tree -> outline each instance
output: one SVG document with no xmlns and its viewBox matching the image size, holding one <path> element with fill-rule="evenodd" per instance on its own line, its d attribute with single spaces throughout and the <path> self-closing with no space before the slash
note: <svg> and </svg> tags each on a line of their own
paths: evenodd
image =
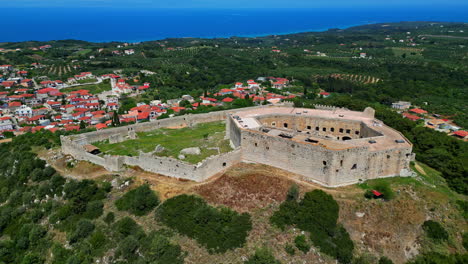
<svg viewBox="0 0 468 264">
<path fill-rule="evenodd" d="M 121 122 L 120 124 L 120 119 L 118 113 L 114 111 L 112 117 L 111 125 L 114 127 L 119 126 L 120 126 Z"/>
<path fill-rule="evenodd" d="M 135 253 L 139 246 L 139 242 L 136 238 L 132 236 L 129 236 L 120 242 L 117 252 L 125 259 L 129 260 L 134 258 L 135 256 L 136 258 Z"/>
<path fill-rule="evenodd" d="M 265 248 L 261 248 L 256 250 L 255 254 L 251 256 L 248 260 L 243 263 L 245 264 L 281 264 L 281 262 L 275 259 L 275 258 L 269 249 Z"/>
<path fill-rule="evenodd" d="M 108 224 L 110 224 L 114 222 L 115 218 L 115 214 L 112 212 L 110 212 L 105 216 L 104 221 Z"/>
<path fill-rule="evenodd" d="M 435 221 L 431 220 L 428 220 L 423 223 L 422 228 L 425 230 L 428 237 L 437 241 L 447 240 L 448 238 L 448 234 L 441 224 Z"/>
<path fill-rule="evenodd" d="M 93 231 L 95 227 L 93 223 L 88 220 L 84 219 L 81 219 L 76 225 L 76 227 L 74 231 L 69 235 L 69 240 L 71 244 L 79 241 L 85 238 L 90 235 Z"/>
<path fill-rule="evenodd" d="M 115 202 L 115 204 L 118 210 L 123 210 L 128 211 L 133 214 L 139 216 L 145 215 L 150 212 L 153 208 L 159 204 L 159 200 L 155 193 L 151 190 L 148 184 L 144 184 L 139 187 L 124 194 L 124 196 Z"/>
<path fill-rule="evenodd" d="M 294 184 L 289 188 L 286 198 L 287 201 L 296 201 L 299 197 L 299 188 L 297 184 Z"/>
<path fill-rule="evenodd" d="M 306 253 L 310 250 L 310 246 L 305 235 L 299 235 L 298 237 L 297 235 L 294 241 L 294 242 L 297 248 L 303 252 Z"/>
<path fill-rule="evenodd" d="M 393 264 L 393 261 L 387 257 L 386 256 L 382 256 L 379 260 L 378 264 Z"/>
<path fill-rule="evenodd" d="M 121 235 L 125 237 L 132 235 L 135 237 L 139 237 L 143 235 L 144 235 L 144 233 L 142 229 L 132 218 L 128 217 L 124 217 L 116 222 L 114 225 L 115 230 Z"/>
</svg>

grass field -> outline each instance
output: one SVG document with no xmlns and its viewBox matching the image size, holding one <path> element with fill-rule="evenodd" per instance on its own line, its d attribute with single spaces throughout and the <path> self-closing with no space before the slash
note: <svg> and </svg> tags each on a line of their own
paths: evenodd
<svg viewBox="0 0 468 264">
<path fill-rule="evenodd" d="M 231 151 L 229 140 L 224 139 L 225 133 L 225 124 L 222 122 L 213 122 L 200 124 L 193 128 L 169 129 L 165 128 L 147 132 L 138 133 L 138 139 L 134 140 L 129 140 L 115 144 L 109 144 L 108 141 L 98 142 L 94 144 L 105 154 L 133 156 L 139 155 L 139 151 L 148 152 L 153 152 L 158 144 L 162 146 L 166 149 L 159 153 L 155 153 L 155 155 L 177 158 L 181 150 L 190 147 L 198 147 L 202 150 L 200 155 L 186 155 L 185 161 L 195 164 L 210 156 Z"/>
<path fill-rule="evenodd" d="M 100 93 L 105 91 L 109 91 L 111 90 L 111 86 L 109 82 L 107 81 L 103 81 L 102 83 L 96 84 L 85 85 L 68 88 L 62 89 L 63 92 L 68 93 L 72 91 L 83 90 L 83 89 L 88 90 L 91 94 L 95 94 Z"/>
<path fill-rule="evenodd" d="M 394 54 L 394 56 L 398 57 L 402 57 L 403 54 L 406 54 L 406 58 L 418 59 L 422 59 L 422 49 L 412 48 L 407 48 L 393 47 L 391 48 Z"/>
</svg>

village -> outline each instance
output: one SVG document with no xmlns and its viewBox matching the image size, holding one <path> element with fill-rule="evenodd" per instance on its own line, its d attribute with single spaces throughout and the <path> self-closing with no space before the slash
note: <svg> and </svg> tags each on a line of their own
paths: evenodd
<svg viewBox="0 0 468 264">
<path fill-rule="evenodd" d="M 187 111 L 196 110 L 201 106 L 232 108 L 233 102 L 237 99 L 250 99 L 253 104 L 275 104 L 304 95 L 300 93 L 282 92 L 282 90 L 290 86 L 291 82 L 287 78 L 269 77 L 261 77 L 243 82 L 236 82 L 229 88 L 223 88 L 214 94 L 207 93 L 197 99 L 189 95 L 164 101 L 160 100 L 153 100 L 149 103 L 137 102 L 136 106 L 126 111 L 119 111 L 121 104 L 120 99 L 124 96 L 135 97 L 144 93 L 151 88 L 151 84 L 146 82 L 141 85 L 131 85 L 131 77 L 126 77 L 111 73 L 97 76 L 90 72 L 82 72 L 64 81 L 58 80 L 38 80 L 28 78 L 28 70 L 17 70 L 13 65 L 0 65 L 0 132 L 0 137 L 3 138 L 44 129 L 53 132 L 61 130 L 66 131 L 79 131 L 85 129 L 92 129 L 101 130 L 112 126 L 152 121 L 177 115 L 183 114 Z M 399 112 L 404 117 L 416 122 L 421 122 L 425 126 L 464 140 L 468 140 L 468 132 L 463 130 L 448 119 L 442 118 L 436 114 L 430 114 L 423 109 L 412 106 L 410 102 L 399 101 L 392 104 L 392 108 Z M 79 88 L 90 83 L 101 83 L 105 81 L 109 82 L 111 90 L 93 94 L 88 90 Z M 325 98 L 330 97 L 330 93 L 320 90 L 316 96 Z M 31 68 L 41 67 L 36 63 L 32 63 Z M 270 84 L 266 88 L 265 83 Z"/>
<path fill-rule="evenodd" d="M 140 85 L 131 85 L 129 79 L 112 73 L 99 76 L 95 76 L 92 72 L 83 72 L 65 81 L 57 80 L 50 80 L 38 81 L 28 78 L 28 70 L 17 70 L 13 65 L 0 65 L 0 71 L 4 74 L 0 75 L 0 137 L 44 130 L 55 132 L 60 130 L 67 131 L 79 131 L 85 129 L 94 129 L 99 130 L 119 124 L 127 124 L 151 121 L 164 117 L 171 117 L 175 115 L 182 114 L 187 110 L 196 110 L 199 106 L 214 107 L 224 106 L 228 107 L 237 99 L 251 99 L 254 104 L 275 104 L 287 99 L 293 98 L 297 95 L 291 94 L 287 96 L 270 92 L 260 85 L 259 82 L 269 81 L 273 89 L 281 90 L 289 85 L 289 80 L 285 78 L 264 77 L 244 82 L 237 82 L 230 88 L 220 89 L 218 93 L 210 94 L 197 98 L 187 95 L 164 102 L 160 100 L 152 100 L 149 104 L 140 103 L 126 112 L 119 111 L 121 104 L 118 100 L 123 96 L 135 97 L 152 88 L 150 83 L 144 83 Z M 107 80 L 111 85 L 111 90 L 93 94 L 88 90 L 78 88 L 89 83 L 86 81 L 99 83 Z M 71 91 L 65 92 L 71 87 L 75 88 Z M 326 97 L 329 93 L 323 93 Z M 10 76 L 7 80 L 5 76 Z M 118 114 L 118 118 L 113 116 Z"/>
</svg>

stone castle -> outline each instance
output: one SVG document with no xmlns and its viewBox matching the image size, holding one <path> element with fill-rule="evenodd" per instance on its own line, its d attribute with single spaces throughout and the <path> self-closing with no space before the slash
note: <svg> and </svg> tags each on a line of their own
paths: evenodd
<svg viewBox="0 0 468 264">
<path fill-rule="evenodd" d="M 301 175 L 304 180 L 315 182 L 328 187 L 334 187 L 347 185 L 370 179 L 397 176 L 411 176 L 410 161 L 414 160 L 411 143 L 400 133 L 374 118 L 374 109 L 366 108 L 364 112 L 350 111 L 346 109 L 322 106 L 318 106 L 314 109 L 293 108 L 289 103 L 279 106 L 261 106 L 194 115 L 186 115 L 123 127 L 109 129 L 61 138 L 62 144 L 62 152 L 80 160 L 85 160 L 102 166 L 111 171 L 120 171 L 126 166 L 138 166 L 147 171 L 173 177 L 192 180 L 200 182 L 240 162 L 260 163 L 279 168 Z M 108 140 L 112 143 L 134 138 L 137 132 L 144 132 L 166 127 L 191 127 L 199 123 L 226 120 L 226 136 L 235 150 L 219 155 L 210 157 L 195 165 L 170 157 L 159 157 L 149 153 L 141 153 L 137 157 L 111 155 L 99 156 L 88 152 L 86 146 L 97 141 Z"/>
</svg>

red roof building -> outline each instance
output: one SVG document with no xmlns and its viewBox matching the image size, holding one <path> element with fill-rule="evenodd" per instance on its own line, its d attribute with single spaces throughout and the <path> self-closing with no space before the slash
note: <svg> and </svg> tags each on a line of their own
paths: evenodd
<svg viewBox="0 0 468 264">
<path fill-rule="evenodd" d="M 407 118 L 413 121 L 416 121 L 422 118 L 420 117 L 418 117 L 418 116 L 407 113 L 403 113 L 403 115 L 402 113 L 403 117 Z"/>
<path fill-rule="evenodd" d="M 458 137 L 463 138 L 463 139 L 468 137 L 468 131 L 464 131 L 460 130 L 455 132 L 454 131 L 453 135 Z"/>
<path fill-rule="evenodd" d="M 103 123 L 100 123 L 95 126 L 97 130 L 101 130 L 108 127 L 107 126 L 107 125 Z"/>
<path fill-rule="evenodd" d="M 416 109 L 411 109 L 410 111 L 417 114 L 427 114 L 428 112 L 424 110 L 419 108 L 414 108 Z"/>
</svg>

